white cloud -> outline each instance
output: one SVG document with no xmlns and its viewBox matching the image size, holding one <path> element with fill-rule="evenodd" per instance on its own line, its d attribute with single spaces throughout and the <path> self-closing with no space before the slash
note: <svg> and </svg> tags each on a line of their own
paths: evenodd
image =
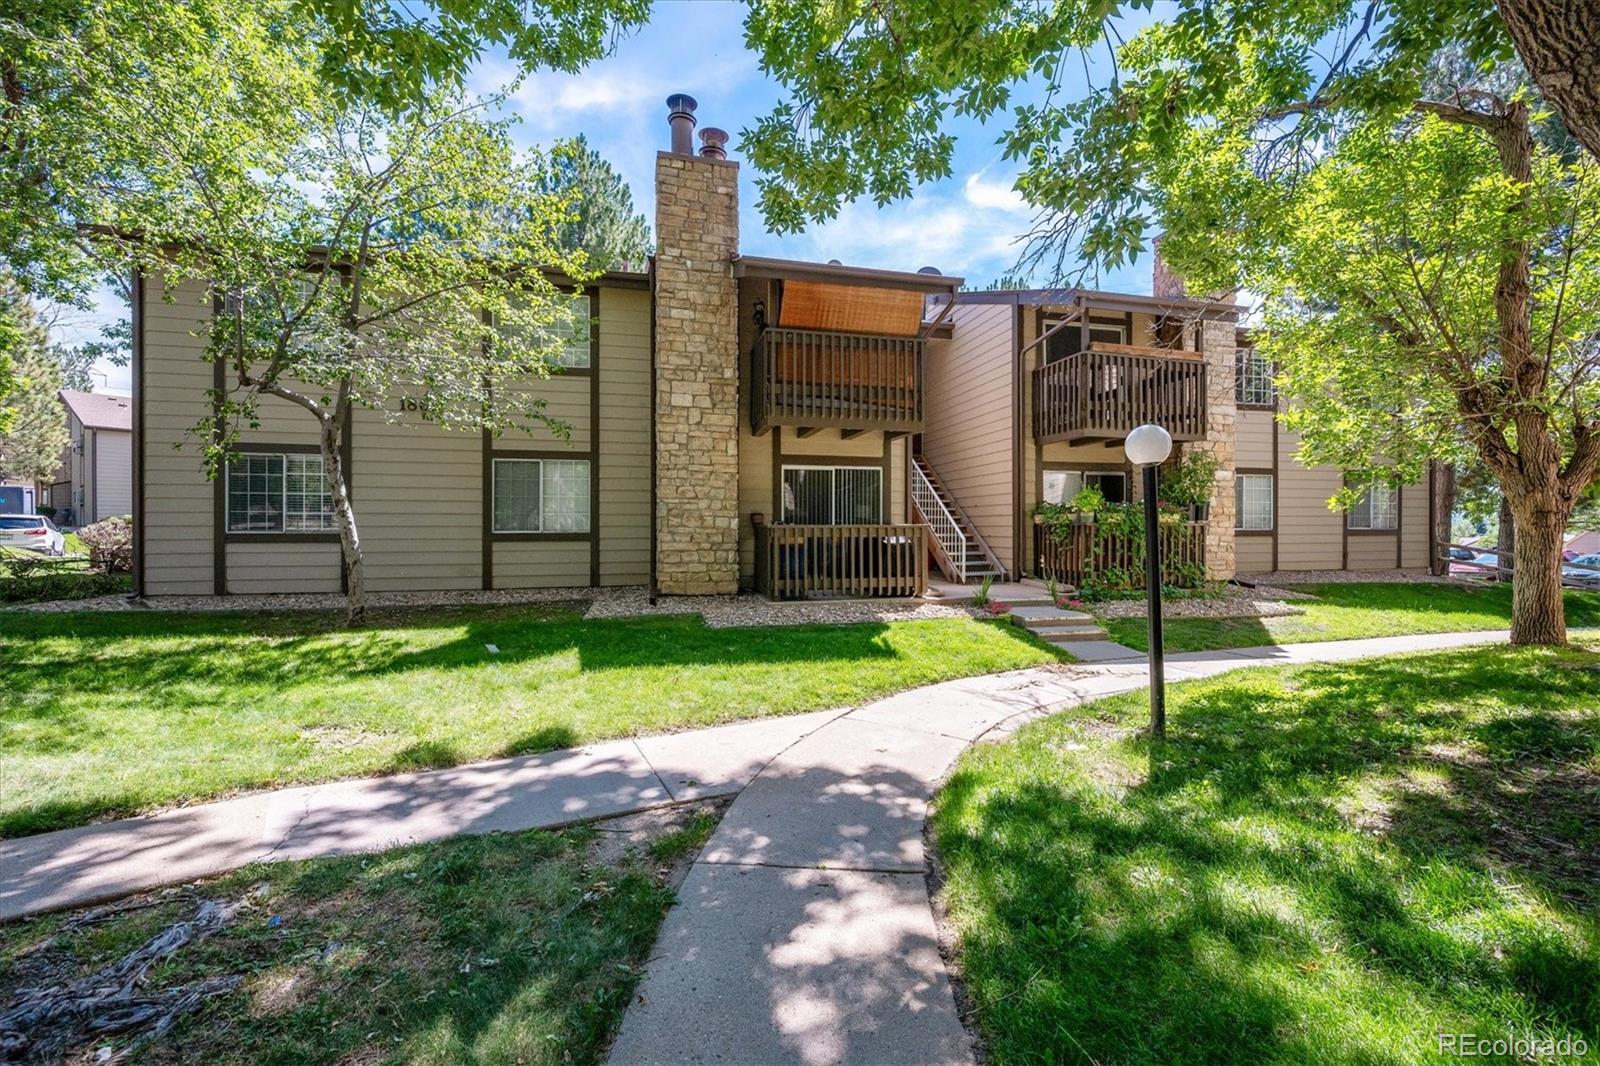
<svg viewBox="0 0 1600 1066">
<path fill-rule="evenodd" d="M 987 168 L 968 175 L 963 187 L 963 195 L 967 203 L 983 209 L 1020 213 L 1026 213 L 1030 209 L 1021 194 L 1013 188 L 1011 182 L 997 180 L 993 181 L 985 180 Z"/>
</svg>

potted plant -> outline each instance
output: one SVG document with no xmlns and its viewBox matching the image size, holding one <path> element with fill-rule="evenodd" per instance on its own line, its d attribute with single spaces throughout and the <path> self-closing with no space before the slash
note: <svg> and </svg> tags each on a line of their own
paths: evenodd
<svg viewBox="0 0 1600 1066">
<path fill-rule="evenodd" d="M 1073 495 L 1071 502 L 1075 522 L 1079 524 L 1093 524 L 1097 514 L 1105 508 L 1106 500 L 1101 490 L 1094 486 L 1086 485 Z"/>
</svg>

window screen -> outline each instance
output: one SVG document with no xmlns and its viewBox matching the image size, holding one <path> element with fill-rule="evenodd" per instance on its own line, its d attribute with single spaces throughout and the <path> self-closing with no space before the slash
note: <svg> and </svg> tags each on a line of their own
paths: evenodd
<svg viewBox="0 0 1600 1066">
<path fill-rule="evenodd" d="M 590 464 L 588 460 L 495 459 L 493 465 L 493 533 L 587 533 L 590 528 Z"/>
<path fill-rule="evenodd" d="M 1392 530 L 1398 527 L 1398 489 L 1379 484 L 1371 486 L 1350 510 L 1347 520 L 1347 528 L 1354 530 Z"/>
<path fill-rule="evenodd" d="M 785 467 L 783 471 L 783 521 L 787 523 L 840 525 L 855 524 L 874 524 L 882 522 L 882 469 L 874 467 Z"/>
<path fill-rule="evenodd" d="M 1271 530 L 1274 526 L 1274 480 L 1271 475 L 1253 474 L 1240 474 L 1235 477 L 1236 497 L 1236 517 L 1235 528 L 1239 530 Z"/>
<path fill-rule="evenodd" d="M 1043 474 L 1043 498 L 1045 502 L 1055 504 L 1069 504 L 1077 492 L 1086 485 L 1099 489 L 1108 503 L 1124 503 L 1129 501 L 1128 480 L 1125 474 L 1117 472 L 1088 472 L 1068 470 L 1045 470 Z"/>
<path fill-rule="evenodd" d="M 230 459 L 226 474 L 227 528 L 228 532 L 325 532 L 336 528 L 335 517 L 324 477 L 322 456 L 313 454 L 245 453 Z"/>
<path fill-rule="evenodd" d="M 1272 368 L 1270 362 L 1254 348 L 1243 348 L 1238 351 L 1236 365 L 1236 401 L 1242 404 L 1260 406 L 1272 406 L 1275 402 L 1275 390 L 1272 378 Z"/>
<path fill-rule="evenodd" d="M 555 328 L 564 345 L 561 350 L 552 361 L 561 366 L 573 368 L 586 368 L 591 366 L 591 313 L 589 296 L 585 295 L 574 298 L 571 317 L 557 324 Z"/>
</svg>

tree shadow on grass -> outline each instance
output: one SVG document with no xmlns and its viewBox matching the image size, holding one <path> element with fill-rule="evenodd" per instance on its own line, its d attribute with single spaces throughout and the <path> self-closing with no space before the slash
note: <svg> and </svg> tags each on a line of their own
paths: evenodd
<svg viewBox="0 0 1600 1066">
<path fill-rule="evenodd" d="M 1495 650 L 1304 668 L 1282 675 L 1240 675 L 1177 691 L 1168 742 L 1156 748 L 1131 731 L 1111 742 L 1065 717 L 1024 732 L 1011 747 L 975 754 L 952 778 L 941 799 L 937 828 L 965 938 L 962 959 L 997 1061 L 1407 1061 L 1432 1054 L 1435 1028 L 1582 1034 L 1594 1047 L 1600 1027 L 1600 831 L 1592 817 L 1600 739 L 1600 675 L 1560 666 L 1561 656 Z"/>
</svg>

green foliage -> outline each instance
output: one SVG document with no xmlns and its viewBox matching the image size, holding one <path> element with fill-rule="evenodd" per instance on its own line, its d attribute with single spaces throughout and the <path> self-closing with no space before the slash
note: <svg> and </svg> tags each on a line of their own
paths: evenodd
<svg viewBox="0 0 1600 1066">
<path fill-rule="evenodd" d="M 1091 485 L 1085 485 L 1076 492 L 1072 499 L 1072 507 L 1077 513 L 1092 515 L 1102 510 L 1106 505 L 1106 498 L 1098 487 Z"/>
<path fill-rule="evenodd" d="M 14 560 L 0 559 L 0 604 L 11 606 L 26 604 L 91 598 L 129 593 L 132 579 L 126 574 L 96 572 L 76 569 L 60 560 L 42 559 L 30 560 L 31 572 L 12 574 Z M 45 564 L 43 570 L 37 564 Z"/>
<path fill-rule="evenodd" d="M 973 606 L 981 608 L 988 605 L 990 601 L 990 593 L 993 582 L 993 575 L 985 575 L 981 581 L 973 597 Z"/>
<path fill-rule="evenodd" d="M 1145 692 L 1098 701 L 1025 727 L 1011 741 L 969 749 L 937 798 L 930 826 L 946 871 L 944 892 L 960 965 L 992 1063 L 1390 1063 L 1414 1066 L 1440 1061 L 1438 1033 L 1475 1032 L 1600 1041 L 1600 884 L 1593 875 L 1600 848 L 1588 768 L 1600 754 L 1600 657 L 1579 650 L 1485 648 L 1355 663 L 1244 671 L 1168 688 L 1168 737 L 1151 744 Z"/>
<path fill-rule="evenodd" d="M 52 481 L 68 443 L 67 417 L 58 393 L 62 386 L 60 364 L 48 345 L 46 333 L 38 322 L 32 302 L 11 282 L 0 276 L 0 365 L 0 403 L 8 411 L 0 420 L 0 476 L 27 481 Z"/>
<path fill-rule="evenodd" d="M 558 225 L 557 240 L 569 252 L 583 252 L 593 268 L 644 271 L 650 251 L 649 227 L 644 215 L 635 210 L 629 187 L 602 156 L 581 136 L 558 142 L 548 154 L 546 171 L 540 184 L 543 192 L 570 198 L 569 216 Z"/>
<path fill-rule="evenodd" d="M 1201 506 L 1209 504 L 1215 488 L 1215 475 L 1221 465 L 1215 455 L 1208 451 L 1191 447 L 1185 448 L 1181 460 L 1169 471 L 1163 471 L 1160 480 L 1160 493 L 1162 500 L 1174 504 L 1186 506 Z"/>
</svg>

